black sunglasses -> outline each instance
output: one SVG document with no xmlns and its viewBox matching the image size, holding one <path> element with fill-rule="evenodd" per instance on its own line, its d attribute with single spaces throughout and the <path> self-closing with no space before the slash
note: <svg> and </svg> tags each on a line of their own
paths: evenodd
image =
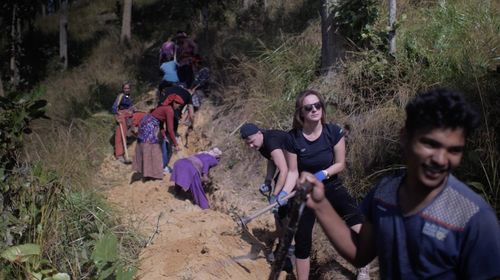
<svg viewBox="0 0 500 280">
<path fill-rule="evenodd" d="M 314 109 L 318 110 L 322 108 L 322 103 L 320 102 L 316 102 L 316 103 L 304 105 L 302 108 L 307 112 L 309 112 L 313 110 L 313 106 L 314 108 Z"/>
</svg>

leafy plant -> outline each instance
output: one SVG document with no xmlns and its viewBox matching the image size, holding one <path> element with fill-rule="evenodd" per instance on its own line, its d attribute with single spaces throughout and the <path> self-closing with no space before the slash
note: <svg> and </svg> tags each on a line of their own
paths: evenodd
<svg viewBox="0 0 500 280">
<path fill-rule="evenodd" d="M 39 245 L 35 244 L 23 244 L 21 245 L 13 246 L 8 248 L 0 254 L 0 257 L 6 260 L 19 269 L 17 272 L 17 278 L 28 278 L 36 280 L 70 280 L 68 273 L 61 273 L 52 268 L 45 268 L 49 261 L 41 259 L 41 249 Z M 0 269 L 0 280 L 5 274 L 2 268 Z"/>
<path fill-rule="evenodd" d="M 378 32 L 374 27 L 379 15 L 377 5 L 377 1 L 373 0 L 358 0 L 354 1 L 326 1 L 329 9 L 333 15 L 333 19 L 340 32 L 346 37 L 351 39 L 357 45 L 364 47 L 369 46 L 372 41 L 380 42 L 380 37 L 387 34 L 383 32 Z"/>
<path fill-rule="evenodd" d="M 98 280 L 110 279 L 125 280 L 132 280 L 136 272 L 136 269 L 131 267 L 126 268 L 119 260 L 118 255 L 118 241 L 116 236 L 112 233 L 106 233 L 100 237 L 100 239 L 96 241 L 95 247 L 91 257 L 96 266 L 97 270 Z"/>
<path fill-rule="evenodd" d="M 46 118 L 45 111 L 46 101 L 40 98 L 43 94 L 43 90 L 40 88 L 28 93 L 12 93 L 6 97 L 0 97 L 0 178 L 3 178 L 6 172 L 14 167 L 16 159 L 16 153 L 21 147 L 23 143 L 23 135 L 27 133 L 31 133 L 30 123 L 34 120 L 40 118 Z"/>
</svg>

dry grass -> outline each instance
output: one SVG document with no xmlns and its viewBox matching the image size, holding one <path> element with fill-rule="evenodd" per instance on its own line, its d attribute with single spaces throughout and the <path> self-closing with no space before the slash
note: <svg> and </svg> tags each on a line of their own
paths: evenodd
<svg viewBox="0 0 500 280">
<path fill-rule="evenodd" d="M 73 187 L 77 190 L 88 189 L 92 189 L 91 185 L 94 171 L 99 165 L 105 155 L 112 152 L 108 141 L 112 135 L 111 127 L 114 121 L 111 116 L 100 115 L 86 121 L 76 119 L 67 127 L 59 125 L 55 123 L 43 127 L 30 135 L 29 143 L 26 147 L 25 154 L 29 162 L 41 162 L 47 169 L 55 171 L 58 175 L 63 185 Z"/>
<path fill-rule="evenodd" d="M 427 65 L 419 58 L 399 58 L 395 62 L 379 51 L 364 51 L 351 54 L 346 63 L 345 71 L 335 76 L 323 77 L 306 86 L 319 90 L 325 97 L 329 106 L 328 119 L 348 128 L 348 170 L 342 174 L 347 186 L 355 197 L 362 198 L 376 179 L 387 171 L 400 168 L 401 156 L 399 152 L 399 133 L 404 117 L 404 105 L 418 92 L 440 84 L 439 68 L 434 68 L 437 64 Z M 285 45 L 271 51 L 275 56 L 259 60 L 241 55 L 231 58 L 233 68 L 228 69 L 229 76 L 224 78 L 227 83 L 238 87 L 224 87 L 224 105 L 219 116 L 230 119 L 230 122 L 218 119 L 214 125 L 225 127 L 227 131 L 231 131 L 239 125 L 240 121 L 253 121 L 265 128 L 290 129 L 294 95 L 287 93 L 291 62 L 300 56 L 282 55 L 291 50 Z M 231 138 L 224 141 L 227 146 L 230 164 L 223 163 L 226 169 L 220 179 L 223 184 L 231 186 L 220 198 L 226 200 L 232 190 L 241 190 L 236 186 L 241 185 L 255 188 L 263 176 L 264 164 L 246 151 L 239 140 Z M 354 270 L 343 262 L 333 250 L 318 227 L 315 233 L 315 256 L 322 279 L 340 279 L 335 276 L 340 271 L 346 278 L 352 278 Z M 398 2 L 399 13 L 407 16 L 406 22 L 403 18 L 400 24 L 410 26 L 422 26 L 422 17 L 417 17 L 417 8 L 426 8 L 436 5 L 435 1 L 422 3 L 417 7 L 410 1 Z M 320 33 L 316 30 L 297 37 L 295 43 L 306 38 L 308 42 L 320 42 Z M 486 168 L 485 171 L 493 183 L 497 181 L 498 175 Z M 492 158 L 481 161 L 488 166 L 498 166 Z M 377 23 L 378 27 L 386 25 L 386 18 L 382 17 Z M 304 44 L 299 44 L 302 49 L 292 54 L 298 54 L 306 50 Z M 489 130 L 488 135 L 490 140 L 495 138 Z M 297 93 L 299 89 L 293 88 L 289 91 Z M 472 54 L 476 52 L 471 49 L 466 54 Z M 481 185 L 486 190 L 490 185 Z M 404 45 L 400 42 L 399 48 L 403 49 Z M 333 263 L 329 256 L 335 256 Z M 488 45 L 496 40 L 488 40 Z M 375 267 L 373 275 L 377 274 Z"/>
<path fill-rule="evenodd" d="M 91 107 L 96 104 L 89 104 L 92 96 L 91 88 L 98 86 L 104 86 L 110 90 L 99 93 L 109 95 L 106 99 L 114 99 L 121 88 L 121 84 L 125 81 L 131 81 L 131 74 L 127 64 L 134 58 L 125 54 L 125 50 L 119 50 L 122 46 L 117 46 L 118 35 L 116 32 L 111 34 L 100 42 L 91 56 L 87 59 L 85 64 L 78 66 L 56 76 L 51 76 L 43 82 L 47 89 L 47 93 L 45 97 L 49 101 L 48 110 L 48 115 L 56 120 L 65 122 L 71 118 L 88 116 L 90 112 L 81 112 L 87 107 Z M 131 53 L 137 52 L 140 48 L 139 44 L 135 44 Z M 139 89 L 133 88 L 133 94 Z M 102 108 L 108 111 L 109 108 Z"/>
<path fill-rule="evenodd" d="M 357 273 L 357 269 L 340 256 L 338 252 L 330 244 L 330 242 L 320 226 L 316 226 L 313 231 L 314 241 L 312 252 L 312 264 L 317 269 L 311 272 L 312 276 L 309 278 L 320 280 L 338 280 L 355 279 Z M 370 263 L 370 277 L 374 280 L 380 279 L 378 271 L 378 260 L 376 259 Z"/>
<path fill-rule="evenodd" d="M 425 68 L 419 63 L 410 68 L 402 62 L 393 62 L 376 52 L 353 53 L 348 61 L 346 71 L 334 77 L 325 77 L 310 83 L 313 79 L 316 66 L 321 39 L 317 20 L 302 34 L 289 38 L 284 34 L 279 46 L 267 45 L 246 32 L 236 33 L 230 28 L 237 28 L 238 14 L 233 11 L 224 11 L 226 23 L 216 27 L 215 38 L 221 38 L 213 48 L 211 53 L 212 67 L 223 69 L 214 75 L 218 89 L 213 91 L 214 100 L 221 104 L 215 112 L 199 112 L 215 117 L 207 121 L 199 131 L 207 146 L 219 146 L 224 152 L 223 159 L 214 176 L 217 190 L 211 196 L 212 207 L 226 212 L 247 211 L 266 204 L 258 199 L 257 188 L 264 178 L 265 165 L 259 154 L 244 147 L 236 129 L 243 121 L 252 121 L 264 128 L 289 129 L 291 124 L 295 94 L 307 87 L 318 89 L 327 98 L 329 119 L 349 128 L 348 143 L 348 172 L 342 174 L 355 197 L 361 197 L 371 185 L 371 181 L 392 162 L 400 162 L 397 140 L 405 103 L 418 91 L 433 86 L 433 82 L 420 78 Z M 139 42 L 133 42 L 131 50 L 126 51 L 115 46 L 119 35 L 117 29 L 105 29 L 98 25 L 89 25 L 90 19 L 98 13 L 89 10 L 83 13 L 78 24 L 87 24 L 87 28 L 73 28 L 70 20 L 70 32 L 76 32 L 81 40 L 89 39 L 97 32 L 105 30 L 108 38 L 101 40 L 85 64 L 44 82 L 48 90 L 47 98 L 50 102 L 49 113 L 55 120 L 66 121 L 68 116 L 77 117 L 71 104 L 77 103 L 88 104 L 90 97 L 90 88 L 97 84 L 104 84 L 117 90 L 108 94 L 115 95 L 122 81 L 130 79 L 128 64 L 134 61 L 134 55 L 127 56 L 123 53 L 139 53 L 143 47 Z M 34 146 L 30 147 L 30 154 L 33 159 L 42 160 L 73 184 L 87 186 L 89 174 L 99 160 L 101 151 L 96 147 L 105 143 L 109 132 L 107 126 L 112 120 L 92 120 L 102 122 L 92 133 L 88 122 L 77 121 L 68 128 L 52 127 L 46 128 L 50 133 L 38 134 L 44 140 L 32 139 Z M 336 256 L 317 227 L 315 235 L 316 256 L 323 279 L 337 279 L 333 276 L 339 269 L 351 278 L 354 270 L 335 257 L 340 266 L 331 265 L 328 256 Z M 398 2 L 399 14 L 408 14 L 406 25 L 417 25 L 419 19 L 414 16 L 415 7 L 408 0 Z M 55 15 L 44 22 L 53 33 L 57 31 L 57 19 Z M 276 15 L 281 2 L 269 1 L 271 17 Z M 285 1 L 285 10 L 297 7 L 303 1 Z M 106 11 L 112 12 L 114 1 L 102 1 Z M 193 21 L 194 30 L 201 30 L 199 22 Z M 385 26 L 386 18 L 382 18 L 376 25 Z M 434 5 L 433 1 L 425 2 L 421 6 Z M 473 54 L 475 49 L 469 48 L 466 53 Z M 74 149 L 90 151 L 84 154 Z M 145 5 L 154 0 L 144 0 Z M 111 153 L 109 146 L 105 153 Z"/>
<path fill-rule="evenodd" d="M 68 32 L 72 38 L 78 41 L 82 41 L 90 39 L 98 32 L 103 31 L 108 28 L 105 25 L 105 19 L 118 20 L 118 18 L 114 15 L 116 6 L 114 0 L 103 0 L 99 1 L 80 2 L 76 5 L 70 5 L 68 13 Z M 59 33 L 59 11 L 56 13 L 42 17 L 37 18 L 35 25 L 37 27 L 45 33 Z M 113 15 L 110 17 L 105 15 Z"/>
</svg>

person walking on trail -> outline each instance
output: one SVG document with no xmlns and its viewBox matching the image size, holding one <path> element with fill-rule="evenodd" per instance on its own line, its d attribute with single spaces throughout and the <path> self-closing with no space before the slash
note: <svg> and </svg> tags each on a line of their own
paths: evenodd
<svg viewBox="0 0 500 280">
<path fill-rule="evenodd" d="M 350 195 L 340 180 L 339 173 L 345 169 L 345 158 L 346 152 L 345 145 L 344 130 L 336 124 L 325 122 L 326 116 L 325 104 L 320 94 L 313 90 L 306 90 L 297 96 L 293 124 L 293 128 L 289 133 L 288 142 L 284 145 L 288 166 L 288 173 L 283 191 L 287 194 L 295 187 L 299 172 L 305 171 L 315 174 L 320 180 L 324 180 L 327 198 L 344 219 L 346 224 L 355 231 L 359 231 L 363 218 L 355 200 Z M 308 279 L 310 267 L 310 254 L 312 243 L 312 233 L 316 218 L 314 213 L 311 209 L 305 208 L 299 222 L 295 237 L 295 251 L 297 276 L 299 280 Z M 368 266 L 358 271 L 358 279 L 369 279 Z"/>
<path fill-rule="evenodd" d="M 176 50 L 176 46 L 174 41 L 173 40 L 169 40 L 165 42 L 164 42 L 161 47 L 159 53 L 159 64 L 160 66 L 163 62 L 172 60 L 174 57 L 175 52 Z"/>
<path fill-rule="evenodd" d="M 301 179 L 310 182 L 315 186 L 306 203 L 316 214 L 321 225 L 333 245 L 344 258 L 356 266 L 362 266 L 378 256 L 381 279 L 498 279 L 500 275 L 500 225 L 494 211 L 482 198 L 451 173 L 458 166 L 463 156 L 466 140 L 478 123 L 478 116 L 460 93 L 446 89 L 434 89 L 413 98 L 406 107 L 406 121 L 401 133 L 401 146 L 406 163 L 406 169 L 381 179 L 363 200 L 362 208 L 366 218 L 359 233 L 352 232 L 343 222 L 335 210 L 325 198 L 325 186 L 310 176 L 304 174 Z"/>
<path fill-rule="evenodd" d="M 185 83 L 188 88 L 191 88 L 194 78 L 194 72 L 193 68 L 192 61 L 194 55 L 198 54 L 198 47 L 194 40 L 188 36 L 186 32 L 182 31 L 178 31 L 176 36 L 176 40 L 177 48 L 176 54 L 178 58 L 179 65 L 178 72 L 179 78 L 181 82 Z"/>
<path fill-rule="evenodd" d="M 135 171 L 141 173 L 144 179 L 163 179 L 163 164 L 162 151 L 160 145 L 162 139 L 158 136 L 165 133 L 160 133 L 160 128 L 165 125 L 172 142 L 173 148 L 179 151 L 179 147 L 175 137 L 173 126 L 174 118 L 174 110 L 180 107 L 185 102 L 179 95 L 173 94 L 166 99 L 161 106 L 159 106 L 143 118 L 139 126 L 138 139 L 138 144 L 136 147 L 135 154 L 132 166 Z"/>
<path fill-rule="evenodd" d="M 191 88 L 193 92 L 192 95 L 194 110 L 195 113 L 200 108 L 202 99 L 204 94 L 204 90 L 207 86 L 210 76 L 210 72 L 208 67 L 203 67 L 203 58 L 199 55 L 195 55 L 192 62 L 194 74 L 194 79 Z"/>
<path fill-rule="evenodd" d="M 160 68 L 160 70 L 162 74 L 162 79 L 159 85 L 158 89 L 160 93 L 166 88 L 172 86 L 177 85 L 180 81 L 178 74 L 178 64 L 175 54 L 174 57 L 170 59 L 166 59 L 161 61 Z"/>
<path fill-rule="evenodd" d="M 131 127 L 133 114 L 135 111 L 135 107 L 133 106 L 133 102 L 130 96 L 131 89 L 131 85 L 128 81 L 122 84 L 122 91 L 118 95 L 112 107 L 112 112 L 115 116 L 115 119 L 118 125 L 115 130 L 115 140 L 114 151 L 116 159 L 125 164 L 124 152 L 124 148 L 127 143 L 123 143 L 122 139 L 126 139 L 126 134 L 129 128 Z M 122 136 L 122 130 L 125 135 Z"/>
<path fill-rule="evenodd" d="M 210 149 L 212 150 L 201 152 L 185 158 L 179 159 L 174 163 L 170 181 L 175 182 L 176 188 L 181 188 L 185 192 L 189 191 L 191 192 L 194 203 L 198 205 L 203 209 L 209 209 L 209 203 L 204 190 L 204 185 L 210 181 L 209 176 L 209 170 L 218 164 L 222 152 L 217 148 Z"/>
</svg>

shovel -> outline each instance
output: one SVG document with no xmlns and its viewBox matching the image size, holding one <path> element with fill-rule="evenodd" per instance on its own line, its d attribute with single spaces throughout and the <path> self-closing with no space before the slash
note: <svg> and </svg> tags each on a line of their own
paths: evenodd
<svg viewBox="0 0 500 280">
<path fill-rule="evenodd" d="M 238 216 L 239 220 L 238 224 L 243 227 L 246 227 L 246 224 L 263 214 L 269 211 L 278 205 L 278 201 L 274 203 L 269 205 L 259 210 L 252 214 L 247 216 L 241 217 Z M 292 192 L 283 198 L 287 200 L 295 196 L 296 191 L 292 191 Z"/>
<path fill-rule="evenodd" d="M 122 139 L 123 147 L 124 147 L 125 159 L 124 163 L 126 164 L 130 164 L 131 162 L 129 158 L 127 146 L 126 137 L 125 137 L 123 128 L 120 122 L 118 123 L 119 125 Z"/>
</svg>

